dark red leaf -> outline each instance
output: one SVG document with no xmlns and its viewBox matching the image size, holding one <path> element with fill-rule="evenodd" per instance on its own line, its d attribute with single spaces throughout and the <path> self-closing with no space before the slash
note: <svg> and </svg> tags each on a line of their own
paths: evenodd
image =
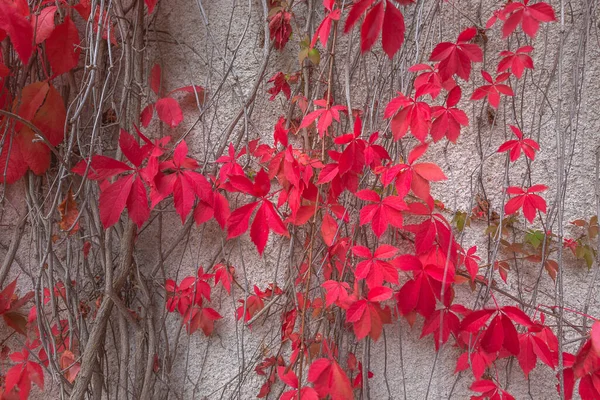
<svg viewBox="0 0 600 400">
<path fill-rule="evenodd" d="M 77 66 L 81 51 L 79 34 L 75 25 L 68 15 L 66 16 L 64 22 L 56 27 L 50 36 L 46 41 L 46 53 L 52 70 L 55 75 L 60 75 L 69 71 Z"/>
<path fill-rule="evenodd" d="M 25 16 L 20 13 L 16 4 L 10 1 L 0 1 L 0 36 L 2 30 L 6 32 L 10 38 L 14 48 L 23 64 L 26 65 L 28 62 L 33 50 L 33 29 L 31 23 L 27 20 Z"/>
<path fill-rule="evenodd" d="M 367 14 L 361 28 L 361 51 L 364 52 L 370 49 L 376 41 L 382 29 L 384 20 L 384 6 L 383 1 L 381 1 L 373 7 Z"/>
</svg>

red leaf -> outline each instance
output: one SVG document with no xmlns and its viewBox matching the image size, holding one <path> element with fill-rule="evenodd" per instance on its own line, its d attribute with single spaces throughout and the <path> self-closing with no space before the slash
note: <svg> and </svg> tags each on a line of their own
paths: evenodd
<svg viewBox="0 0 600 400">
<path fill-rule="evenodd" d="M 195 199 L 195 195 L 194 184 L 186 173 L 177 173 L 174 182 L 172 191 L 173 195 L 174 204 L 176 211 L 179 215 L 183 223 L 191 210 Z"/>
<path fill-rule="evenodd" d="M 370 289 L 368 295 L 368 300 L 372 302 L 381 302 L 387 300 L 391 298 L 393 293 L 392 288 L 380 286 Z"/>
<path fill-rule="evenodd" d="M 479 392 L 486 393 L 490 391 L 496 391 L 497 387 L 495 383 L 490 380 L 480 380 L 475 382 L 469 387 L 473 391 Z"/>
<path fill-rule="evenodd" d="M 295 373 L 293 369 L 290 368 L 287 373 L 285 372 L 287 368 L 284 366 L 280 366 L 278 367 L 277 368 L 277 372 L 280 380 L 290 387 L 297 389 L 298 387 L 298 378 Z"/>
<path fill-rule="evenodd" d="M 66 112 L 62 98 L 56 89 L 47 82 L 36 82 L 23 88 L 21 95 L 21 101 L 17 114 L 23 118 L 29 121 L 39 129 L 53 146 L 58 145 L 63 139 L 65 126 Z M 45 143 L 36 139 L 35 134 L 28 126 L 17 124 L 15 129 L 20 131 L 16 138 L 21 155 L 33 172 L 39 175 L 45 172 L 50 164 L 50 150 Z"/>
<path fill-rule="evenodd" d="M 401 211 L 407 209 L 404 201 L 398 196 L 387 196 L 382 201 L 377 193 L 371 190 L 363 190 L 356 193 L 357 197 L 368 201 L 379 202 L 378 204 L 370 204 L 363 207 L 360 212 L 360 226 L 371 223 L 373 231 L 378 238 L 386 231 L 389 224 L 401 229 L 403 220 Z"/>
<path fill-rule="evenodd" d="M 254 184 L 250 179 L 243 175 L 234 175 L 229 177 L 229 181 L 235 190 L 247 194 L 254 195 Z"/>
<path fill-rule="evenodd" d="M 361 32 L 361 51 L 364 53 L 372 47 L 376 41 L 383 26 L 384 14 L 384 8 L 383 1 L 381 1 L 368 12 L 362 25 Z"/>
<path fill-rule="evenodd" d="M 274 47 L 279 50 L 283 49 L 287 43 L 290 37 L 292 32 L 292 28 L 290 23 L 292 15 L 290 12 L 281 9 L 280 11 L 274 14 L 269 17 L 269 23 L 270 39 L 274 41 Z"/>
<path fill-rule="evenodd" d="M 405 25 L 403 15 L 392 3 L 387 1 L 382 31 L 382 45 L 383 49 L 390 59 L 393 58 L 394 54 L 400 49 L 404 41 Z"/>
<path fill-rule="evenodd" d="M 250 236 L 254 244 L 256 245 L 259 255 L 262 255 L 268 239 L 269 230 L 273 230 L 274 232 L 284 236 L 288 236 L 287 230 L 273 206 L 269 201 L 265 200 L 262 203 L 254 218 L 251 228 Z"/>
<path fill-rule="evenodd" d="M 269 233 L 269 228 L 266 215 L 265 208 L 265 202 L 263 202 L 261 206 L 258 210 L 252 223 L 250 235 L 252 242 L 256 245 L 259 255 L 263 254 L 265 248 Z"/>
<path fill-rule="evenodd" d="M 514 31 L 520 23 L 524 33 L 533 38 L 534 38 L 538 31 L 540 22 L 550 22 L 556 20 L 553 8 L 548 4 L 544 2 L 540 2 L 532 5 L 528 5 L 528 1 L 524 1 L 524 3 L 516 2 L 511 4 L 509 3 L 504 9 L 505 14 L 507 17 L 502 28 L 503 38 L 505 38 L 514 32 Z"/>
<path fill-rule="evenodd" d="M 248 230 L 249 220 L 252 213 L 259 203 L 260 202 L 255 202 L 248 204 L 241 207 L 232 212 L 227 222 L 228 234 L 227 238 L 228 240 L 239 236 Z"/>
<path fill-rule="evenodd" d="M 273 83 L 273 87 L 268 89 L 268 93 L 271 94 L 270 101 L 274 100 L 280 92 L 283 92 L 286 98 L 289 99 L 291 95 L 291 89 L 285 74 L 281 72 L 277 72 L 274 76 L 269 79 L 268 83 Z"/>
<path fill-rule="evenodd" d="M 152 14 L 156 5 L 158 2 L 158 0 L 144 0 L 146 5 L 148 8 L 148 14 Z"/>
<path fill-rule="evenodd" d="M 84 20 L 88 20 L 91 14 L 91 0 L 81 0 L 77 3 L 73 7 L 79 14 Z"/>
<path fill-rule="evenodd" d="M 459 35 L 456 43 L 444 42 L 437 45 L 432 52 L 430 57 L 430 61 L 439 61 L 439 70 L 441 78 L 444 81 L 452 77 L 455 73 L 464 80 L 468 82 L 470 74 L 472 62 L 481 62 L 483 58 L 482 50 L 477 45 L 465 43 L 473 37 L 474 28 L 468 28 Z"/>
<path fill-rule="evenodd" d="M 229 217 L 231 213 L 227 199 L 219 191 L 214 193 L 213 201 L 214 215 L 215 219 L 218 223 L 220 225 L 221 229 L 225 229 L 226 224 Z"/>
<path fill-rule="evenodd" d="M 337 231 L 338 226 L 334 218 L 329 214 L 325 212 L 321 226 L 321 234 L 326 245 L 329 247 L 333 245 L 335 235 Z"/>
<path fill-rule="evenodd" d="M 421 163 L 413 165 L 413 169 L 415 173 L 416 173 L 428 181 L 432 181 L 436 182 L 438 181 L 447 180 L 447 178 L 443 172 L 440 167 L 433 163 Z"/>
<path fill-rule="evenodd" d="M 11 184 L 17 181 L 26 173 L 28 166 L 15 140 L 14 140 L 8 132 L 3 136 L 4 144 L 0 149 L 0 183 L 6 183 Z"/>
<path fill-rule="evenodd" d="M 155 106 L 158 116 L 164 123 L 168 125 L 172 128 L 176 127 L 182 122 L 183 118 L 183 114 L 180 107 L 178 102 L 174 99 L 169 97 L 159 99 L 156 103 Z"/>
<path fill-rule="evenodd" d="M 132 170 L 127 164 L 109 157 L 98 155 L 92 156 L 92 158 L 88 172 L 87 179 L 96 180 L 100 181 L 114 176 L 124 172 Z M 83 176 L 87 167 L 87 162 L 82 159 L 71 171 L 77 174 Z"/>
<path fill-rule="evenodd" d="M 520 324 L 526 327 L 529 327 L 533 325 L 533 323 L 527 314 L 518 308 L 514 306 L 505 306 L 501 308 L 502 312 L 508 316 L 511 320 Z"/>
<path fill-rule="evenodd" d="M 460 33 L 458 37 L 457 42 L 467 42 L 473 39 L 477 33 L 477 29 L 474 27 L 469 27 L 464 30 Z"/>
<path fill-rule="evenodd" d="M 12 282 L 7 285 L 0 293 L 0 314 L 4 313 L 10 309 L 11 303 L 13 299 L 13 295 L 15 291 L 17 284 L 17 277 Z"/>
<path fill-rule="evenodd" d="M 516 329 L 509 317 L 503 314 L 502 319 L 502 323 L 504 334 L 504 339 L 503 344 L 504 348 L 514 355 L 518 355 L 520 351 L 520 347 L 519 343 L 518 334 Z"/>
<path fill-rule="evenodd" d="M 32 20 L 32 25 L 35 29 L 35 40 L 36 44 L 40 44 L 47 39 L 51 35 L 55 28 L 55 23 L 54 19 L 57 8 L 56 6 L 51 6 L 44 8 L 40 11 L 39 15 L 35 14 L 35 19 Z"/>
<path fill-rule="evenodd" d="M 143 162 L 149 155 L 152 148 L 151 146 L 147 146 L 141 147 L 138 143 L 136 139 L 129 133 L 121 128 L 119 140 L 119 145 L 125 156 L 135 167 L 140 167 Z"/>
<path fill-rule="evenodd" d="M 448 96 L 446 102 L 447 107 L 453 107 L 460 101 L 462 93 L 460 86 L 456 85 L 448 94 Z"/>
<path fill-rule="evenodd" d="M 148 127 L 150 123 L 154 113 L 154 109 L 155 109 L 154 103 L 151 103 L 146 106 L 142 111 L 140 115 L 140 121 L 143 127 L 146 128 Z"/>
<path fill-rule="evenodd" d="M 416 278 L 405 283 L 397 294 L 398 306 L 402 315 L 407 315 L 416 311 L 417 312 L 426 318 L 430 317 L 435 310 L 436 302 L 436 297 L 429 281 L 425 274 L 421 273 Z"/>
<path fill-rule="evenodd" d="M 530 372 L 536 365 L 537 361 L 537 357 L 534 352 L 532 343 L 529 335 L 524 334 L 519 337 L 520 351 L 517 358 L 520 365 L 524 373 L 526 378 L 528 377 Z"/>
<path fill-rule="evenodd" d="M 27 20 L 25 16 L 20 13 L 15 3 L 8 1 L 0 1 L 0 38 L 2 33 L 1 31 L 5 31 L 10 38 L 14 48 L 23 64 L 26 65 L 28 62 L 33 50 L 33 29 L 31 23 Z"/>
<path fill-rule="evenodd" d="M 491 85 L 484 85 L 477 88 L 472 95 L 470 100 L 479 100 L 487 97 L 489 103 L 493 108 L 497 109 L 500 102 L 500 95 L 503 94 L 509 96 L 513 96 L 514 94 L 512 90 L 509 86 L 499 83 L 506 80 L 509 73 L 501 74 L 495 80 L 485 71 L 481 71 L 482 75 Z"/>
<path fill-rule="evenodd" d="M 200 328 L 206 336 L 210 336 L 214 329 L 214 321 L 221 319 L 223 318 L 218 312 L 211 308 L 204 308 L 200 311 L 200 315 L 199 326 Z"/>
<path fill-rule="evenodd" d="M 308 381 L 313 383 L 314 388 L 318 392 L 319 396 L 325 397 L 329 393 L 330 387 L 330 370 L 332 362 L 331 360 L 324 358 L 320 358 L 313 361 L 309 369 L 308 377 Z"/>
<path fill-rule="evenodd" d="M 46 145 L 42 142 L 37 140 L 36 135 L 28 126 L 24 126 L 20 131 L 15 142 L 18 146 L 23 158 L 31 170 L 37 175 L 41 175 L 49 168 L 51 156 L 50 155 L 50 151 Z"/>
<path fill-rule="evenodd" d="M 531 139 L 527 138 L 523 138 L 523 134 L 519 128 L 510 124 L 509 126 L 515 135 L 519 140 L 510 140 L 502 144 L 497 151 L 499 153 L 503 152 L 510 151 L 510 160 L 513 162 L 517 160 L 520 156 L 522 151 L 525 155 L 525 156 L 533 160 L 535 159 L 535 152 L 540 150 L 538 143 Z"/>
<path fill-rule="evenodd" d="M 393 115 L 391 123 L 391 128 L 395 141 L 401 139 L 407 132 L 409 127 L 413 136 L 422 142 L 424 141 L 429 129 L 430 120 L 431 114 L 429 105 L 424 102 L 420 102 L 404 96 L 402 94 L 391 101 L 386 108 L 384 115 L 387 119 Z"/>
<path fill-rule="evenodd" d="M 152 68 L 151 70 L 149 83 L 152 90 L 156 95 L 159 95 L 161 86 L 161 68 L 159 64 L 155 64 Z"/>
<path fill-rule="evenodd" d="M 488 353 L 494 353 L 500 350 L 504 341 L 504 328 L 502 322 L 502 315 L 497 315 L 492 321 L 489 326 L 486 330 L 482 338 L 481 343 L 482 348 Z"/>
<path fill-rule="evenodd" d="M 361 340 L 367 336 L 373 331 L 379 329 L 377 328 L 373 329 L 373 320 L 369 302 L 365 300 L 359 300 L 352 304 L 347 311 L 346 316 L 346 322 L 351 323 L 353 326 L 354 332 L 357 340 Z"/>
<path fill-rule="evenodd" d="M 344 33 L 348 33 L 367 9 L 371 6 L 374 0 L 358 0 L 353 3 L 352 8 L 348 14 L 344 28 Z"/>
<path fill-rule="evenodd" d="M 329 6 L 324 4 L 327 10 L 330 11 L 322 21 L 318 27 L 314 35 L 310 45 L 311 50 L 315 45 L 317 40 L 320 40 L 321 44 L 325 48 L 330 34 L 332 22 L 340 20 L 341 13 L 341 9 L 332 10 L 333 5 Z"/>
<path fill-rule="evenodd" d="M 458 316 L 454 313 L 459 311 L 452 309 L 456 307 L 452 307 L 441 310 L 436 310 L 424 323 L 421 338 L 433 333 L 434 337 L 434 345 L 437 351 L 439 350 L 440 342 L 443 344 L 447 342 L 451 334 L 457 336 L 460 323 Z M 444 325 L 440 328 L 440 324 Z"/>
<path fill-rule="evenodd" d="M 338 176 L 339 172 L 339 168 L 338 164 L 333 163 L 327 165 L 323 168 L 319 174 L 318 181 L 317 179 L 317 184 L 322 184 L 330 182 Z"/>
<path fill-rule="evenodd" d="M 597 354 L 600 355 L 600 321 L 596 321 L 592 326 L 591 333 L 591 339 L 592 347 Z"/>
<path fill-rule="evenodd" d="M 332 400 L 347 400 L 353 398 L 353 393 L 350 381 L 346 374 L 336 361 L 322 358 L 314 360 L 309 369 L 308 381 L 312 383 L 319 396 L 323 397 L 330 395 Z"/>
<path fill-rule="evenodd" d="M 66 16 L 64 22 L 56 27 L 50 36 L 46 41 L 46 53 L 52 70 L 55 75 L 60 75 L 69 71 L 77 66 L 81 50 L 79 46 L 80 42 L 79 34 L 75 25 L 68 15 Z"/>
<path fill-rule="evenodd" d="M 510 68 L 512 73 L 518 78 L 521 78 L 525 69 L 534 69 L 533 59 L 527 54 L 533 51 L 533 47 L 529 46 L 523 46 L 514 53 L 510 51 L 504 51 L 499 54 L 504 57 L 499 63 L 497 71 L 499 73 L 505 71 Z"/>
<path fill-rule="evenodd" d="M 127 207 L 129 218 L 140 228 L 148 219 L 150 215 L 150 209 L 148 204 L 148 200 L 145 187 L 141 179 L 136 177 L 133 182 L 130 193 L 127 200 Z"/>
<path fill-rule="evenodd" d="M 349 283 L 345 282 L 340 282 L 332 280 L 328 280 L 321 285 L 326 290 L 326 306 L 330 307 L 329 306 L 336 302 L 340 303 L 345 304 L 348 298 Z"/>
<path fill-rule="evenodd" d="M 533 350 L 542 362 L 554 369 L 556 365 L 555 366 L 555 362 L 552 351 L 550 350 L 549 345 L 537 336 L 531 336 L 533 348 Z"/>
<path fill-rule="evenodd" d="M 483 309 L 472 312 L 465 317 L 461 323 L 460 330 L 472 333 L 479 331 L 485 324 L 494 313 L 497 310 L 491 309 Z"/>
<path fill-rule="evenodd" d="M 546 211 L 546 201 L 534 192 L 546 191 L 547 187 L 543 185 L 534 185 L 525 191 L 518 187 L 509 187 L 506 193 L 516 195 L 505 204 L 505 213 L 508 215 L 513 214 L 521 208 L 523 209 L 523 214 L 528 221 L 532 223 L 538 211 L 545 213 Z"/>
<path fill-rule="evenodd" d="M 395 256 L 398 251 L 396 247 L 389 245 L 384 244 L 384 245 L 379 246 L 375 251 L 374 256 L 375 258 L 384 259 L 391 258 Z"/>
<path fill-rule="evenodd" d="M 101 192 L 99 200 L 100 219 L 104 227 L 108 228 L 116 223 L 118 220 L 127 203 L 132 186 L 135 179 L 135 175 L 131 175 L 121 178 L 110 185 Z"/>
<path fill-rule="evenodd" d="M 231 294 L 231 284 L 233 280 L 233 273 L 234 267 L 228 267 L 219 263 L 215 268 L 215 285 L 220 282 L 225 290 L 226 290 L 228 294 Z"/>
</svg>

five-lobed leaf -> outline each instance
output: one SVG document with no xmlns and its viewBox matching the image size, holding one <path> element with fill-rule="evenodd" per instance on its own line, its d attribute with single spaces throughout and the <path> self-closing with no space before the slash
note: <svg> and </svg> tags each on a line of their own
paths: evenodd
<svg viewBox="0 0 600 400">
<path fill-rule="evenodd" d="M 505 214 L 510 215 L 515 213 L 522 208 L 523 214 L 528 221 L 532 223 L 536 215 L 537 210 L 543 213 L 546 213 L 546 201 L 536 193 L 544 191 L 548 189 L 548 187 L 544 185 L 534 185 L 524 190 L 518 187 L 510 187 L 507 189 L 507 193 L 514 196 L 505 205 Z"/>
<path fill-rule="evenodd" d="M 529 0 L 525 0 L 522 2 L 514 2 L 507 4 L 503 11 L 505 19 L 502 29 L 503 38 L 507 37 L 515 31 L 519 24 L 520 24 L 524 33 L 533 39 L 536 36 L 540 22 L 551 22 L 556 20 L 553 8 L 545 2 L 541 2 L 529 5 Z"/>
<path fill-rule="evenodd" d="M 438 69 L 443 82 L 455 74 L 467 82 L 470 76 L 472 62 L 481 62 L 483 59 L 483 53 L 479 45 L 467 43 L 474 38 L 477 32 L 475 26 L 464 30 L 459 36 L 455 43 L 449 42 L 443 42 L 439 44 L 434 48 L 430 57 L 430 61 L 439 61 Z"/>
</svg>

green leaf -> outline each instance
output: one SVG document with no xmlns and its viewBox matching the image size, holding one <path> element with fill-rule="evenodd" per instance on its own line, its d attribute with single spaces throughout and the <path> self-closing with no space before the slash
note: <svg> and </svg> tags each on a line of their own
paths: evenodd
<svg viewBox="0 0 600 400">
<path fill-rule="evenodd" d="M 461 232 L 466 228 L 464 227 L 470 226 L 470 219 L 467 214 L 466 212 L 458 211 L 457 211 L 454 216 L 452 222 L 455 225 L 459 232 Z"/>
<path fill-rule="evenodd" d="M 544 239 L 544 232 L 537 230 L 535 231 L 530 231 L 526 233 L 525 238 L 525 242 L 528 243 L 536 249 L 540 248 L 539 247 L 542 243 Z"/>
</svg>

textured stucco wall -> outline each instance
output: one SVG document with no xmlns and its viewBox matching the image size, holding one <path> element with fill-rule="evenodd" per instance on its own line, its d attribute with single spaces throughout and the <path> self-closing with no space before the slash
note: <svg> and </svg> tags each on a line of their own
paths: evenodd
<svg viewBox="0 0 600 400">
<path fill-rule="evenodd" d="M 168 85 L 206 84 L 210 93 L 235 56 L 230 74 L 218 97 L 189 136 L 195 156 L 211 158 L 210 148 L 217 145 L 257 79 L 263 54 L 264 32 L 262 5 L 256 1 L 214 1 L 171 0 L 160 5 L 157 20 L 157 30 L 168 30 L 177 44 L 158 34 L 164 41 L 155 46 L 157 61 L 164 63 Z M 572 1 L 565 10 L 566 39 L 562 56 L 563 104 L 562 130 L 566 139 L 568 178 L 565 195 L 565 222 L 595 214 L 595 151 L 600 142 L 599 96 L 600 54 L 597 39 L 597 9 L 593 7 L 589 32 L 581 31 L 587 1 Z M 341 37 L 336 63 L 341 85 L 345 68 L 352 67 L 351 85 L 352 101 L 354 108 L 373 108 L 373 97 L 385 102 L 408 85 L 410 76 L 406 70 L 412 63 L 425 62 L 434 42 L 454 39 L 461 29 L 476 22 L 483 24 L 500 2 L 455 1 L 447 3 L 427 0 L 404 9 L 407 23 L 413 26 L 415 18 L 422 22 L 418 31 L 409 31 L 404 52 L 391 63 L 377 50 L 358 59 L 358 31 Z M 370 345 L 370 368 L 375 374 L 370 383 L 370 394 L 373 399 L 393 398 L 424 399 L 428 391 L 429 398 L 447 398 L 453 389 L 453 398 L 466 398 L 472 394 L 467 387 L 472 381 L 470 374 L 453 375 L 457 351 L 448 345 L 436 356 L 431 339 L 419 340 L 422 320 L 418 319 L 412 328 L 403 320 L 386 327 L 386 338 Z M 231 298 L 223 298 L 220 308 L 225 318 L 219 322 L 213 339 L 194 334 L 180 347 L 189 359 L 187 374 L 191 380 L 184 383 L 183 374 L 173 386 L 185 385 L 184 398 L 254 398 L 262 382 L 252 371 L 243 381 L 238 383 L 243 351 L 246 365 L 265 355 L 280 336 L 274 317 L 265 325 L 259 322 L 249 330 L 234 322 Z M 514 113 L 525 123 L 524 130 L 539 141 L 542 149 L 532 166 L 530 183 L 523 162 L 511 167 L 510 185 L 544 183 L 551 187 L 545 194 L 550 210 L 554 210 L 557 182 L 556 116 L 558 101 L 557 66 L 560 23 L 544 25 L 534 42 L 535 73 L 519 83 L 516 102 L 504 101 L 498 114 L 500 125 L 514 122 Z M 504 170 L 505 157 L 493 155 L 499 145 L 511 135 L 503 129 L 490 126 L 481 105 L 465 101 L 474 85 L 465 85 L 461 106 L 469 113 L 471 124 L 464 130 L 457 145 L 436 144 L 428 154 L 448 175 L 448 182 L 433 185 L 433 193 L 451 210 L 469 210 L 476 195 L 484 190 L 494 208 L 498 209 L 505 183 Z M 287 249 L 280 256 L 278 243 L 270 244 L 263 258 L 259 259 L 248 240 L 239 242 L 245 258 L 232 260 L 244 283 L 263 285 L 274 280 L 283 283 L 283 270 Z M 524 379 L 517 362 L 499 363 L 502 382 L 510 382 L 508 389 L 518 398 L 548 399 L 557 397 L 553 372 L 539 366 L 531 374 L 531 385 Z M 198 265 L 210 263 L 223 236 L 214 223 L 197 230 L 179 259 L 172 257 L 171 271 L 181 265 L 180 276 L 184 276 Z M 269 141 L 276 118 L 287 109 L 280 106 L 279 100 L 268 103 L 266 80 L 259 88 L 255 105 L 244 135 Z M 593 272 L 566 254 L 564 279 L 566 307 L 584 309 Z M 305 2 L 297 2 L 294 35 L 284 51 L 273 54 L 266 72 L 267 79 L 277 71 L 292 72 L 298 69 L 297 57 L 299 33 L 305 24 L 307 8 Z M 503 290 L 530 298 L 529 290 L 538 277 L 539 265 L 529 264 L 521 266 L 518 274 L 513 272 Z M 500 28 L 495 26 L 485 47 L 485 68 L 493 69 L 504 46 L 499 39 Z M 487 242 L 481 240 L 483 227 L 475 223 L 462 237 L 464 248 L 478 243 L 480 256 L 486 260 Z M 539 304 L 555 304 L 555 290 L 552 280 L 543 272 Z M 375 119 L 367 120 L 367 131 L 386 129 L 381 107 Z M 456 295 L 471 307 L 475 297 L 467 287 L 459 287 Z M 589 313 L 599 314 L 597 290 L 592 286 Z M 191 112 L 178 132 L 184 133 L 198 113 Z M 315 0 L 317 12 L 310 29 L 320 20 L 321 6 Z M 549 215 L 550 227 L 557 229 L 555 213 Z M 245 128 L 243 120 L 234 131 L 234 138 Z M 345 103 L 344 92 L 335 95 L 338 102 Z M 355 352 L 358 356 L 365 351 L 360 343 Z M 551 1 L 558 15 L 561 3 Z M 580 318 L 566 315 L 572 322 L 581 323 Z M 477 66 L 473 74 L 480 80 Z M 152 258 L 152 250 L 142 256 Z"/>
</svg>

